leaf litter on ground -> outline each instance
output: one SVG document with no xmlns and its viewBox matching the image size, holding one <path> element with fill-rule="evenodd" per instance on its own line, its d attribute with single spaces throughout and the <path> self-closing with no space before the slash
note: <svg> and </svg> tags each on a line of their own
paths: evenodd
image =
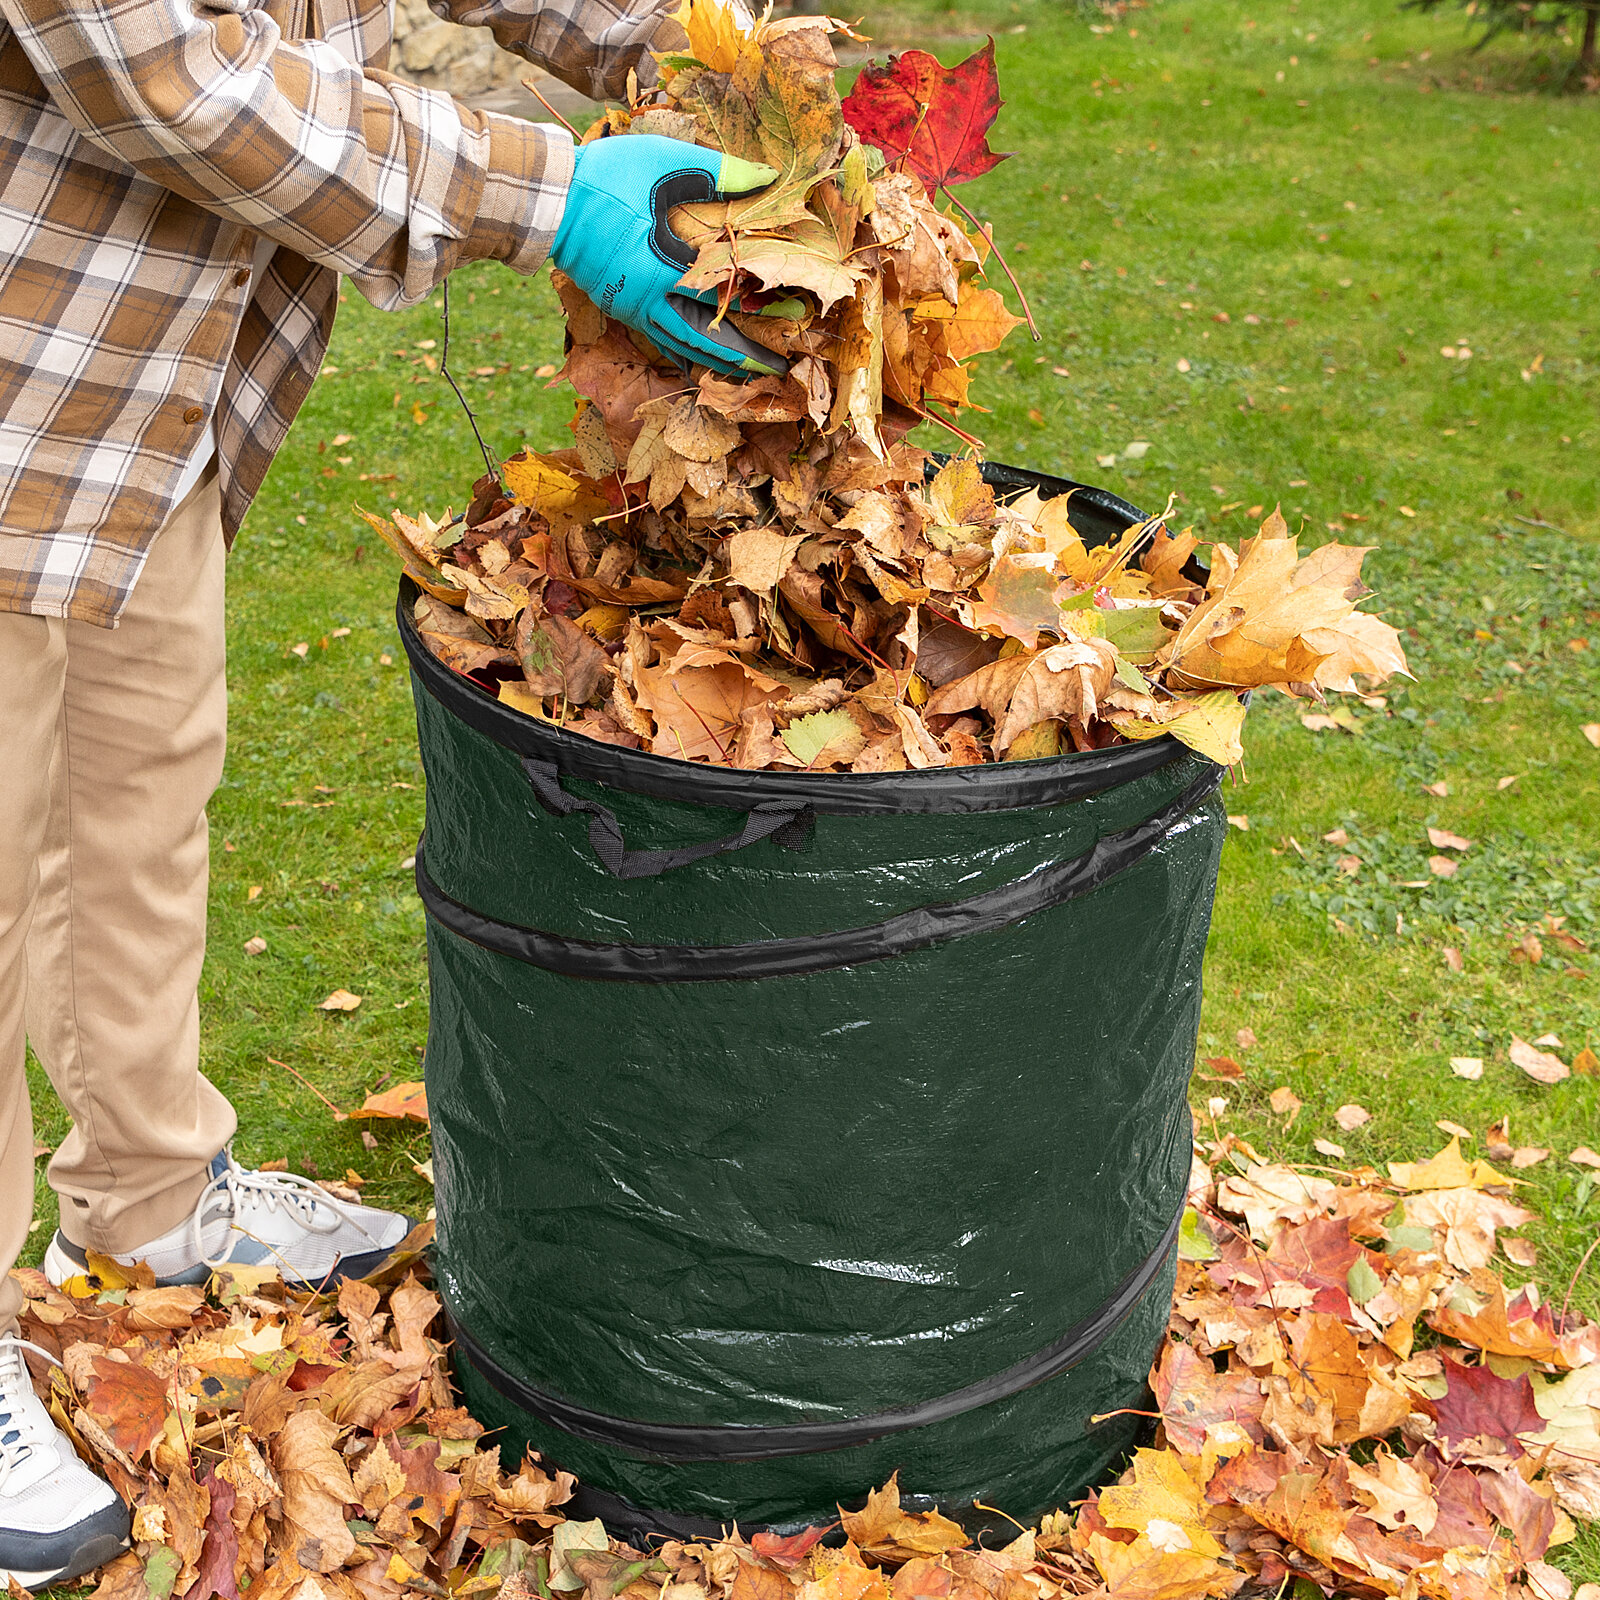
<svg viewBox="0 0 1600 1600">
<path fill-rule="evenodd" d="M 971 1542 L 956 1508 L 908 1510 L 897 1478 L 860 1499 L 864 1486 L 840 1483 L 840 1520 L 796 1534 L 623 1545 L 598 1523 L 565 1520 L 576 1480 L 537 1458 L 504 1462 L 453 1391 L 439 1301 L 426 1279 L 424 1224 L 378 1274 L 322 1294 L 287 1289 L 269 1266 L 223 1267 L 204 1286 L 156 1288 L 150 1270 L 91 1254 L 86 1273 L 55 1290 L 37 1270 L 20 1270 L 23 1334 L 61 1362 L 29 1361 L 51 1414 L 133 1508 L 135 1547 L 100 1571 L 95 1600 L 408 1600 L 500 1595 L 505 1600 L 664 1600 L 916 1600 L 1057 1600 L 1090 1593 L 1131 1600 L 1284 1593 L 1511 1600 L 1570 1591 L 1548 1557 L 1600 1512 L 1600 1327 L 1490 1269 L 1497 1244 L 1514 1264 L 1532 1261 L 1524 1240 L 1497 1236 L 1532 1219 L 1487 1161 L 1465 1162 L 1457 1140 L 1424 1159 L 1390 1168 L 1300 1169 L 1269 1161 L 1236 1135 L 1197 1133 L 1170 1324 L 1151 1371 L 1156 1426 L 1120 1476 L 991 1549 Z"/>
<path fill-rule="evenodd" d="M 684 47 L 661 58 L 660 85 L 599 117 L 584 139 L 661 134 L 771 165 L 781 176 L 769 190 L 729 202 L 675 207 L 670 224 L 696 255 L 682 287 L 717 297 L 716 315 L 769 352 L 783 373 L 741 381 L 676 366 L 556 273 L 568 337 L 562 377 L 578 391 L 571 449 L 519 453 L 474 484 L 464 516 L 366 515 L 420 589 L 413 618 L 428 650 L 517 711 L 614 745 L 745 770 L 887 771 L 1048 757 L 1170 735 L 1228 766 L 1242 760 L 1243 692 L 1268 686 L 1313 701 L 1407 670 L 1396 630 L 1358 607 L 1365 547 L 1332 544 L 1306 555 L 1276 511 L 1238 548 L 1215 542 L 1208 570 L 1194 559 L 1200 541 L 1155 515 L 1106 546 L 1084 543 L 1070 495 L 998 494 L 981 477 L 980 444 L 964 427 L 974 362 L 1019 325 L 988 275 L 996 244 L 951 191 L 1003 160 L 986 138 L 1001 105 L 991 45 L 950 69 L 917 49 L 865 69 L 845 102 L 836 94 L 833 37 L 851 30 L 826 16 L 748 19 L 722 0 L 683 0 Z M 918 423 L 935 422 L 970 452 L 939 466 L 907 436 Z"/>
</svg>

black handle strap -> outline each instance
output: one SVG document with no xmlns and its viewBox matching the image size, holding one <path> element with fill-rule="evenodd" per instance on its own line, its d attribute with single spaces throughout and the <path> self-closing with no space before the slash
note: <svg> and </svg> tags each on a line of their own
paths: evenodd
<svg viewBox="0 0 1600 1600">
<path fill-rule="evenodd" d="M 764 802 L 752 808 L 739 832 L 699 844 L 659 850 L 629 850 L 615 814 L 603 806 L 571 796 L 561 787 L 559 771 L 554 763 L 523 756 L 520 762 L 537 799 L 550 814 L 563 817 L 578 812 L 589 814 L 588 837 L 595 854 L 609 873 L 623 880 L 658 876 L 665 872 L 713 856 L 740 850 L 769 837 L 787 849 L 798 850 L 808 841 L 816 816 L 810 803 Z"/>
</svg>

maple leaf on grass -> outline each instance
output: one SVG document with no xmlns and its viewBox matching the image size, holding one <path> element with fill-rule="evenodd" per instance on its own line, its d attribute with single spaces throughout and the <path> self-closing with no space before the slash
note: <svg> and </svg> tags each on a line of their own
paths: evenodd
<svg viewBox="0 0 1600 1600">
<path fill-rule="evenodd" d="M 1478 1438 L 1495 1440 L 1514 1456 L 1522 1454 L 1521 1434 L 1538 1434 L 1543 1425 L 1527 1375 L 1503 1379 L 1488 1368 L 1468 1365 L 1446 1356 L 1444 1370 L 1447 1387 L 1444 1395 L 1428 1402 L 1441 1441 L 1450 1448 Z"/>
<path fill-rule="evenodd" d="M 1509 1187 L 1516 1181 L 1496 1171 L 1489 1162 L 1479 1159 L 1467 1162 L 1461 1153 L 1459 1136 L 1453 1136 L 1446 1147 L 1426 1161 L 1388 1164 L 1391 1177 L 1400 1188 L 1416 1191 L 1468 1188 Z"/>
<path fill-rule="evenodd" d="M 425 1084 L 419 1081 L 408 1081 L 397 1084 L 382 1092 L 369 1093 L 360 1108 L 351 1114 L 352 1118 L 411 1119 L 427 1124 L 429 1119 Z"/>
</svg>

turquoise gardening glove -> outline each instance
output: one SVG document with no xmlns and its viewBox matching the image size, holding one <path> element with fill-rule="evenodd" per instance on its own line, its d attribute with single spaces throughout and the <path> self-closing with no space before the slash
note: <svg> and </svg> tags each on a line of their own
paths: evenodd
<svg viewBox="0 0 1600 1600">
<path fill-rule="evenodd" d="M 784 374 L 786 361 L 746 338 L 726 322 L 713 329 L 717 300 L 715 293 L 691 294 L 676 285 L 694 261 L 695 251 L 672 231 L 668 218 L 673 205 L 729 198 L 767 186 L 779 176 L 774 169 L 664 137 L 644 134 L 608 137 L 576 148 L 574 175 L 550 258 L 604 311 L 646 335 L 659 349 L 683 365 L 701 363 L 724 373 Z"/>
</svg>

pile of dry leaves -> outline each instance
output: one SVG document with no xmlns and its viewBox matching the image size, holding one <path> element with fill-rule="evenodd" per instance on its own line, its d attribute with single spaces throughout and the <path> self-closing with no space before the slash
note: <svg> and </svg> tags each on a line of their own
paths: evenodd
<svg viewBox="0 0 1600 1600">
<path fill-rule="evenodd" d="M 1532 1283 L 1510 1290 L 1489 1266 L 1502 1231 L 1532 1220 L 1510 1197 L 1513 1179 L 1451 1144 L 1429 1160 L 1327 1176 L 1267 1163 L 1237 1137 L 1197 1147 L 1169 1334 L 1153 1370 L 1157 1427 L 1120 1479 L 996 1549 L 977 1547 L 949 1517 L 903 1510 L 893 1481 L 835 1524 L 783 1539 L 761 1532 L 700 1546 L 660 1540 L 639 1551 L 609 1540 L 600 1523 L 564 1520 L 574 1480 L 527 1460 L 512 1477 L 451 1392 L 435 1296 L 420 1280 L 421 1229 L 382 1274 L 325 1295 L 291 1294 L 258 1267 L 218 1273 L 205 1288 L 149 1288 L 149 1273 L 92 1258 L 92 1276 L 52 1290 L 38 1272 L 22 1272 L 25 1336 L 60 1354 L 60 1368 L 35 1367 L 52 1414 L 134 1507 L 136 1549 L 104 1570 L 95 1600 L 409 1600 L 495 1594 L 522 1600 L 1052 1600 L 1072 1594 L 1143 1600 L 1284 1593 L 1470 1600 L 1568 1600 L 1573 1586 L 1546 1557 L 1600 1510 L 1600 1327 L 1545 1301 Z"/>
<path fill-rule="evenodd" d="M 587 138 L 661 134 L 770 164 L 782 175 L 769 190 L 740 200 L 675 208 L 674 227 L 698 252 L 683 285 L 718 295 L 720 314 L 786 365 L 786 374 L 733 382 L 701 368 L 688 376 L 557 274 L 569 338 L 562 378 L 579 391 L 572 449 L 516 456 L 477 482 L 466 516 L 369 518 L 422 590 L 414 617 L 430 650 L 520 711 L 611 743 L 724 766 L 879 771 L 1041 757 L 1171 733 L 1227 764 L 1240 760 L 1241 690 L 1269 685 L 1312 698 L 1406 670 L 1396 631 L 1356 607 L 1364 549 L 1331 544 L 1304 559 L 1276 513 L 1238 550 L 1215 544 L 1209 574 L 1190 560 L 1197 542 L 1151 518 L 1110 547 L 1086 547 L 1068 521 L 1068 498 L 996 497 L 970 455 L 929 476 L 932 458 L 905 438 L 920 421 L 937 422 L 977 447 L 955 420 L 969 407 L 970 359 L 996 347 L 1017 322 L 983 273 L 994 243 L 949 189 L 993 167 L 986 133 L 1000 105 L 991 47 L 951 70 L 919 50 L 867 69 L 841 105 L 828 17 L 747 23 L 723 0 L 684 0 L 688 53 L 663 60 L 661 87 L 607 112 Z"/>
</svg>

